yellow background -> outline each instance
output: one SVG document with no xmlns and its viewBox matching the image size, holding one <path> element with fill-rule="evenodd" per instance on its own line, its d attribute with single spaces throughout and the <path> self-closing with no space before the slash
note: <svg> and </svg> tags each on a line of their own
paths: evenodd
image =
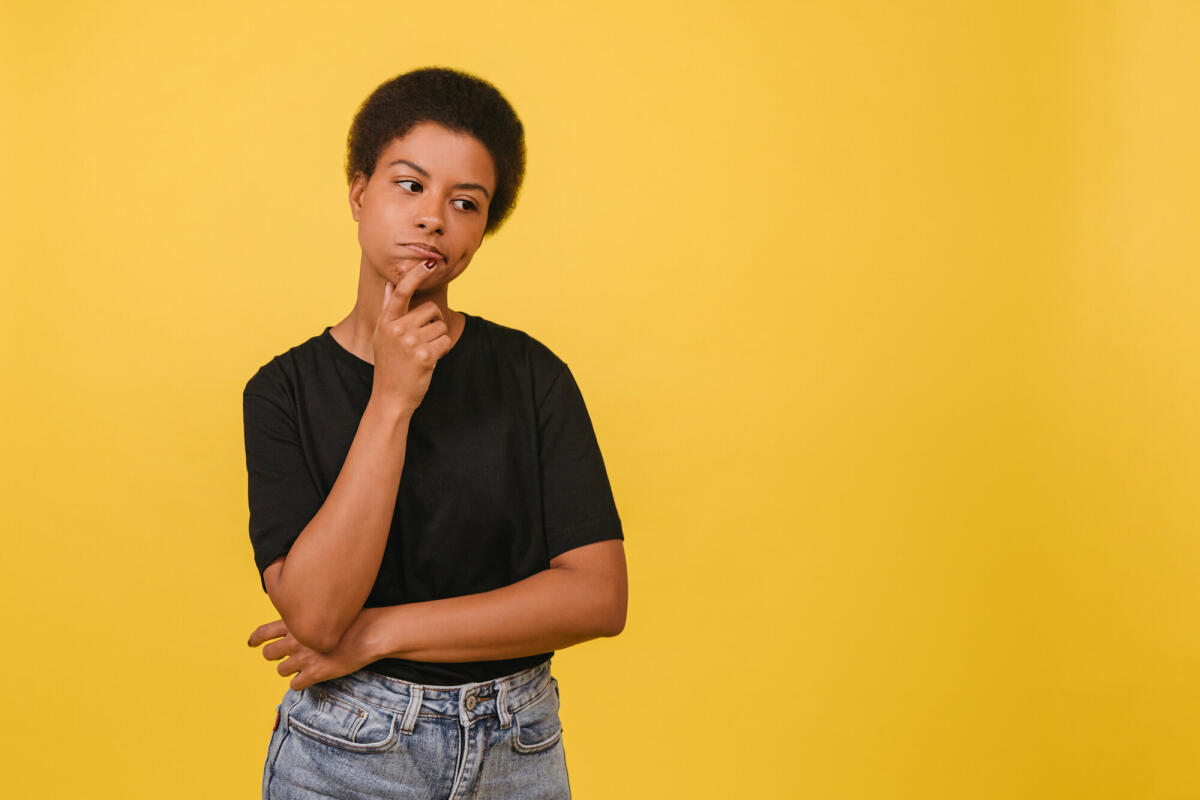
<svg viewBox="0 0 1200 800">
<path fill-rule="evenodd" d="M 529 172 L 516 213 L 452 288 L 451 305 L 530 332 L 571 364 L 591 409 L 626 529 L 632 595 L 626 632 L 558 653 L 566 747 L 576 798 L 1179 798 L 1200 796 L 1200 421 L 1199 231 L 1200 7 L 1191 2 L 970 2 L 239 3 L 7 3 L 0 18 L 4 488 L 1 571 L 4 794 L 14 797 L 256 797 L 274 709 L 286 683 L 244 638 L 274 614 L 256 579 L 247 532 L 240 390 L 259 365 L 345 316 L 353 303 L 359 256 L 342 173 L 345 135 L 356 107 L 379 82 L 419 65 L 449 65 L 487 78 L 509 97 L 528 128 Z"/>
</svg>

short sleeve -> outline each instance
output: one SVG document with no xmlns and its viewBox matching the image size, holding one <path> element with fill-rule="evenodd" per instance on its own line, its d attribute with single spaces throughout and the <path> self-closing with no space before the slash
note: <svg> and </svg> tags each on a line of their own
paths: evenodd
<svg viewBox="0 0 1200 800">
<path fill-rule="evenodd" d="M 277 558 L 286 554 L 303 529 L 316 514 L 323 502 L 309 471 L 295 420 L 286 410 L 286 403 L 252 391 L 248 385 L 243 395 L 243 406 L 249 509 L 249 533 L 262 588 L 266 591 L 263 575 L 267 566 Z"/>
<path fill-rule="evenodd" d="M 560 368 L 539 405 L 539 451 L 545 530 L 549 559 L 580 546 L 607 539 L 623 539 L 623 532 L 604 463 L 591 420 L 578 385 L 566 364 L 559 362 Z"/>
</svg>

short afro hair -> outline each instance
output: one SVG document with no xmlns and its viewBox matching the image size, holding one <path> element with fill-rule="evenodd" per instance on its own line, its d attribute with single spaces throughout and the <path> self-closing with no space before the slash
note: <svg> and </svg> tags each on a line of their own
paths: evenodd
<svg viewBox="0 0 1200 800">
<path fill-rule="evenodd" d="M 479 140 L 491 154 L 496 172 L 495 194 L 489 201 L 485 235 L 494 233 L 513 210 L 524 176 L 526 155 L 523 126 L 510 104 L 493 85 L 477 77 L 451 68 L 427 67 L 404 73 L 381 84 L 361 105 L 352 122 L 347 143 L 346 173 L 348 184 L 359 171 L 370 179 L 381 153 L 393 139 L 404 136 L 416 125 L 423 122 L 435 122 L 457 132 L 468 134 Z"/>
</svg>

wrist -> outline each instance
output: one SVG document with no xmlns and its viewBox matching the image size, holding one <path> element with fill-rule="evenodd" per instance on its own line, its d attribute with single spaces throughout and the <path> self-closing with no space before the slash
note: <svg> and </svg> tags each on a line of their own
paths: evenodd
<svg viewBox="0 0 1200 800">
<path fill-rule="evenodd" d="M 404 402 L 372 391 L 363 416 L 372 415 L 395 425 L 408 425 L 415 411 L 415 406 L 410 406 Z"/>
<path fill-rule="evenodd" d="M 388 656 L 391 651 L 386 620 L 386 607 L 362 608 L 353 628 L 354 641 L 353 646 L 361 661 L 368 663 Z"/>
</svg>

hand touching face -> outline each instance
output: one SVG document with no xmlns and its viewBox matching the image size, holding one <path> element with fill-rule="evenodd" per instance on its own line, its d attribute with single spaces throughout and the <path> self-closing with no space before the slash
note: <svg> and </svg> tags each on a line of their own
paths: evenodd
<svg viewBox="0 0 1200 800">
<path fill-rule="evenodd" d="M 479 140 L 429 121 L 414 126 L 406 135 L 392 140 L 381 152 L 370 180 L 359 172 L 350 186 L 350 202 L 365 263 L 383 280 L 398 284 L 403 275 L 431 256 L 436 262 L 433 272 L 421 282 L 422 293 L 444 286 L 464 271 L 482 242 L 490 199 L 495 190 L 495 168 L 490 153 Z"/>
</svg>

